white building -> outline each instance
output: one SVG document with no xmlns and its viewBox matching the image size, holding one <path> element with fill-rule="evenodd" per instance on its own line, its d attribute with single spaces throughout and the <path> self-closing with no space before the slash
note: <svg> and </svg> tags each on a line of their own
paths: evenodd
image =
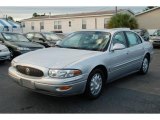
<svg viewBox="0 0 160 120">
<path fill-rule="evenodd" d="M 84 29 L 102 29 L 107 28 L 107 24 L 108 20 L 116 13 L 115 9 L 110 11 L 102 11 L 82 13 L 66 14 L 50 16 L 44 16 L 34 17 L 27 19 L 22 20 L 23 31 L 24 33 L 28 32 L 32 32 L 47 31 L 45 32 L 54 31 L 61 31 L 64 33 L 68 33 L 81 30 Z M 132 11 L 128 10 L 118 10 L 117 12 L 120 13 L 126 13 L 131 15 L 135 15 L 134 14 Z"/>
</svg>

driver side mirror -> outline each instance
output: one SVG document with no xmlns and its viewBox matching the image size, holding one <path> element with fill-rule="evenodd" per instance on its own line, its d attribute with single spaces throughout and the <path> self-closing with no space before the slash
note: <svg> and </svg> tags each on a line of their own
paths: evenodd
<svg viewBox="0 0 160 120">
<path fill-rule="evenodd" d="M 127 48 L 125 46 L 125 45 L 118 43 L 114 44 L 111 48 L 111 51 L 120 50 Z"/>
</svg>

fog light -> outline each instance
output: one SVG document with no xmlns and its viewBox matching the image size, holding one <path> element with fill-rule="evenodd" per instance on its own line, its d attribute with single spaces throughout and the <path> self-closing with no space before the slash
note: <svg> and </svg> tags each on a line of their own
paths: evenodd
<svg viewBox="0 0 160 120">
<path fill-rule="evenodd" d="M 62 86 L 56 89 L 58 91 L 66 91 L 71 89 L 73 87 L 69 86 Z"/>
</svg>

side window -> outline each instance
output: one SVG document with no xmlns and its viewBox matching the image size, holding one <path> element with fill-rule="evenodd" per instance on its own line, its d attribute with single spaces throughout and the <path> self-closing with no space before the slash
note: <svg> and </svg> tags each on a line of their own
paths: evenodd
<svg viewBox="0 0 160 120">
<path fill-rule="evenodd" d="M 34 35 L 32 33 L 28 33 L 27 35 L 26 33 L 26 37 L 29 39 L 33 39 Z"/>
<path fill-rule="evenodd" d="M 160 30 L 157 30 L 157 35 L 160 36 Z"/>
<path fill-rule="evenodd" d="M 134 33 L 130 32 L 126 32 L 126 35 L 128 39 L 129 45 L 130 46 L 134 46 L 139 44 L 140 42 L 137 35 Z"/>
<path fill-rule="evenodd" d="M 119 32 L 115 34 L 112 40 L 112 44 L 114 45 L 114 44 L 118 43 L 122 44 L 127 47 L 127 43 L 123 32 Z"/>
<path fill-rule="evenodd" d="M 34 37 L 37 38 L 43 38 L 43 36 L 41 34 L 37 33 L 36 33 Z"/>
<path fill-rule="evenodd" d="M 141 38 L 137 35 L 135 34 L 137 38 L 137 40 L 139 44 L 143 42 L 142 41 Z"/>
</svg>

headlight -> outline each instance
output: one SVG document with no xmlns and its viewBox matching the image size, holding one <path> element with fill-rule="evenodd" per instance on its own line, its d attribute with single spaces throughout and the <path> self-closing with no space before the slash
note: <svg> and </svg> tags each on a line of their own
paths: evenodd
<svg viewBox="0 0 160 120">
<path fill-rule="evenodd" d="M 18 47 L 17 50 L 31 50 L 29 48 L 23 47 Z"/>
<path fill-rule="evenodd" d="M 5 52 L 9 51 L 8 48 L 4 48 L 6 49 L 2 49 L 1 52 Z"/>
<path fill-rule="evenodd" d="M 70 70 L 62 70 L 64 69 L 61 70 L 49 69 L 49 72 L 48 73 L 50 77 L 54 78 L 58 78 L 62 79 L 67 78 L 74 77 L 82 74 L 81 70 L 74 69 Z"/>
</svg>

